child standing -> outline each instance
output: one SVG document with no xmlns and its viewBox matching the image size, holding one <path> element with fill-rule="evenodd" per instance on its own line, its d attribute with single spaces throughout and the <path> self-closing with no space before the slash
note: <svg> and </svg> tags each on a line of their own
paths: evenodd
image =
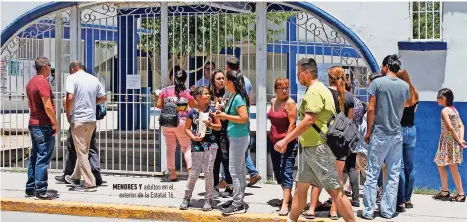
<svg viewBox="0 0 467 222">
<path fill-rule="evenodd" d="M 463 162 L 463 151 L 462 149 L 466 147 L 466 143 L 464 140 L 464 126 L 456 109 L 453 105 L 454 96 L 452 90 L 445 88 L 439 90 L 437 98 L 438 104 L 444 107 L 441 113 L 441 132 L 438 150 L 433 161 L 437 164 L 440 175 L 442 186 L 442 190 L 436 195 L 432 197 L 435 199 L 449 200 L 459 202 L 465 202 L 466 198 L 463 190 L 461 178 L 457 166 Z M 458 193 L 455 197 L 450 197 L 450 193 L 448 187 L 446 166 L 449 166 Z"/>
<path fill-rule="evenodd" d="M 181 211 L 188 209 L 190 200 L 192 195 L 195 184 L 202 170 L 204 173 L 206 194 L 205 199 L 205 203 L 203 207 L 204 211 L 212 210 L 213 189 L 213 168 L 216 157 L 218 147 L 214 134 L 212 134 L 212 130 L 220 131 L 221 127 L 220 120 L 215 118 L 211 112 L 216 111 L 210 108 L 209 104 L 210 102 L 210 94 L 208 88 L 201 86 L 194 89 L 191 94 L 197 102 L 197 105 L 188 112 L 185 127 L 186 134 L 191 138 L 192 144 L 192 168 L 188 180 L 183 201 L 180 207 Z M 198 126 L 200 123 L 200 112 L 209 113 L 208 120 L 204 120 L 204 124 L 206 125 L 206 132 L 203 138 L 198 131 Z"/>
</svg>

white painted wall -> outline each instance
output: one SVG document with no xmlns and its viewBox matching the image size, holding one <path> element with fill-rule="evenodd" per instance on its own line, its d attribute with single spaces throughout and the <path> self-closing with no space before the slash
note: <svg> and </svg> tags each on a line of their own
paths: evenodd
<svg viewBox="0 0 467 222">
<path fill-rule="evenodd" d="M 455 97 L 455 101 L 460 102 L 467 102 L 467 69 L 466 71 L 467 56 L 467 2 L 444 2 L 443 9 L 444 16 L 443 17 L 443 35 L 448 46 L 446 61 L 445 78 L 443 86 L 453 90 Z"/>
<path fill-rule="evenodd" d="M 357 34 L 362 39 L 372 52 L 378 63 L 381 64 L 385 56 L 389 54 L 393 54 L 398 52 L 398 47 L 397 43 L 400 41 L 407 41 L 411 35 L 410 24 L 409 2 L 400 2 L 396 1 L 390 2 L 324 2 L 313 2 L 311 3 L 319 7 L 331 15 L 339 20 Z"/>
</svg>

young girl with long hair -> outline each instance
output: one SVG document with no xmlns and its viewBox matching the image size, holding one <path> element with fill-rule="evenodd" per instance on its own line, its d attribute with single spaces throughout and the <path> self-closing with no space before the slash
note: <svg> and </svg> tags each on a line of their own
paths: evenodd
<svg viewBox="0 0 467 222">
<path fill-rule="evenodd" d="M 216 136 L 212 133 L 213 130 L 218 131 L 221 129 L 221 124 L 219 119 L 214 118 L 213 114 L 214 110 L 209 106 L 210 102 L 210 94 L 208 89 L 203 86 L 195 88 L 191 93 L 198 104 L 188 112 L 185 127 L 185 132 L 191 139 L 192 168 L 188 180 L 183 201 L 179 209 L 185 210 L 188 208 L 195 184 L 202 170 L 204 172 L 205 182 L 205 203 L 203 207 L 204 211 L 212 210 L 213 188 L 213 172 L 214 162 L 216 158 L 218 147 L 216 140 Z M 202 123 L 201 120 L 205 125 L 205 135 L 200 135 L 199 128 Z M 200 117 L 200 113 L 208 114 L 207 120 L 203 120 Z"/>
<path fill-rule="evenodd" d="M 463 148 L 467 147 L 464 137 L 465 128 L 458 112 L 454 106 L 453 102 L 454 98 L 453 92 L 450 89 L 444 88 L 439 90 L 437 98 L 438 104 L 444 107 L 441 113 L 441 132 L 438 150 L 435 156 L 434 160 L 439 170 L 442 187 L 442 190 L 436 195 L 432 197 L 435 199 L 448 200 L 459 202 L 465 202 L 466 198 L 462 185 L 461 177 L 457 166 L 463 162 Z M 457 195 L 453 197 L 450 197 L 450 193 L 448 187 L 446 167 L 448 165 L 457 189 Z"/>
<path fill-rule="evenodd" d="M 166 141 L 167 149 L 167 167 L 170 173 L 169 180 L 173 182 L 177 181 L 177 177 L 175 169 L 175 158 L 176 142 L 178 141 L 184 155 L 188 174 L 191 168 L 191 158 L 190 139 L 185 132 L 185 121 L 188 111 L 188 107 L 193 107 L 196 105 L 194 100 L 190 93 L 190 91 L 186 89 L 185 84 L 187 78 L 187 74 L 185 70 L 183 70 L 176 66 L 170 74 L 170 79 L 173 80 L 173 84 L 162 91 L 159 97 L 156 107 L 162 109 L 165 103 L 171 102 L 175 102 L 177 105 L 178 116 L 180 120 L 179 124 L 176 128 L 162 127 L 162 131 Z"/>
</svg>

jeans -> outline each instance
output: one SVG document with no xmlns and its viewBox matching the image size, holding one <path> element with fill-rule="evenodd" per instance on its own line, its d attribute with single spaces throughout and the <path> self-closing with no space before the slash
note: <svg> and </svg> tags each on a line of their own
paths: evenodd
<svg viewBox="0 0 467 222">
<path fill-rule="evenodd" d="M 248 173 L 251 177 L 257 176 L 259 173 L 256 169 L 254 164 L 252 160 L 249 152 L 252 147 L 255 146 L 256 141 L 254 137 L 252 136 L 250 136 L 250 140 L 249 144 L 248 149 L 245 153 L 245 158 L 246 166 Z"/>
<path fill-rule="evenodd" d="M 249 136 L 244 136 L 242 137 L 229 137 L 229 141 L 230 145 L 229 150 L 229 168 L 233 183 L 233 204 L 236 206 L 240 206 L 243 204 L 243 200 L 245 195 L 245 189 L 247 184 L 246 179 L 245 154 L 244 154 L 247 150 L 249 142 Z"/>
<path fill-rule="evenodd" d="M 98 184 L 101 183 L 100 168 L 100 161 L 98 148 L 96 142 L 96 130 L 94 130 L 91 140 L 91 144 L 89 152 L 89 160 L 91 167 L 92 172 L 96 178 L 96 181 Z M 71 129 L 71 126 L 68 131 L 67 138 L 67 149 L 68 153 L 66 158 L 65 167 L 64 172 L 63 170 L 64 175 L 71 175 L 73 174 L 76 163 L 77 157 L 75 147 L 73 140 Z"/>
<path fill-rule="evenodd" d="M 196 183 L 198 179 L 202 170 L 204 172 L 205 182 L 205 199 L 210 201 L 213 197 L 213 184 L 214 186 L 213 177 L 213 168 L 217 153 L 217 148 L 212 148 L 202 152 L 192 152 L 192 166 L 186 186 L 185 194 L 184 198 L 191 198 Z"/>
<path fill-rule="evenodd" d="M 370 147 L 368 155 L 368 170 L 366 180 L 364 185 L 363 210 L 363 216 L 367 218 L 373 218 L 374 211 L 376 204 L 377 184 L 377 180 L 380 173 L 382 164 L 385 161 L 387 169 L 387 181 L 384 187 L 380 210 L 381 215 L 386 218 L 392 218 L 396 210 L 397 194 L 399 182 L 399 175 L 401 170 L 402 148 L 402 132 L 398 132 L 394 135 L 387 135 L 383 132 L 379 130 L 374 130 L 370 140 Z"/>
<path fill-rule="evenodd" d="M 411 200 L 411 197 L 413 189 L 415 177 L 414 168 L 414 154 L 416 143 L 416 126 L 410 127 L 403 127 L 402 136 L 403 134 L 403 149 L 401 169 L 399 185 L 398 196 L 397 201 L 400 205 Z"/>
<path fill-rule="evenodd" d="M 36 194 L 37 195 L 44 194 L 47 192 L 48 182 L 48 174 L 47 172 L 49 163 L 50 163 L 54 149 L 55 141 L 54 133 L 51 126 L 34 126 L 30 125 L 28 128 L 31 136 L 32 146 L 31 152 L 29 157 L 28 166 L 28 179 L 26 185 L 26 193 Z"/>
<path fill-rule="evenodd" d="M 274 145 L 275 145 L 272 141 L 268 139 L 268 148 L 271 158 L 274 175 L 277 182 L 279 184 L 284 188 L 293 188 L 293 175 L 294 167 L 298 149 L 297 150 L 296 142 L 290 142 L 287 146 L 287 151 L 283 154 L 279 153 L 278 151 L 274 150 Z"/>
</svg>

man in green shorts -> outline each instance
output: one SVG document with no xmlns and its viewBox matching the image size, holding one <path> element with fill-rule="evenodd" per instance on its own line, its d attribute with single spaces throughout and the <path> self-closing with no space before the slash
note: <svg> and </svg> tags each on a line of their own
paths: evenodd
<svg viewBox="0 0 467 222">
<path fill-rule="evenodd" d="M 275 145 L 275 149 L 280 152 L 284 152 L 288 143 L 299 136 L 300 144 L 298 162 L 297 183 L 288 222 L 296 222 L 305 206 L 307 198 L 307 194 L 310 184 L 315 187 L 324 188 L 330 195 L 334 203 L 336 203 L 340 215 L 348 222 L 354 222 L 356 219 L 353 213 L 351 204 L 341 187 L 335 164 L 336 158 L 326 143 L 326 142 L 312 126 L 315 123 L 324 133 L 327 132 L 327 121 L 331 116 L 336 113 L 333 97 L 330 91 L 323 83 L 318 80 L 317 65 L 315 60 L 311 58 L 306 58 L 298 61 L 298 71 L 297 76 L 301 85 L 307 86 L 307 91 L 301 103 L 299 110 L 300 118 L 300 122 L 295 129 Z"/>
</svg>

